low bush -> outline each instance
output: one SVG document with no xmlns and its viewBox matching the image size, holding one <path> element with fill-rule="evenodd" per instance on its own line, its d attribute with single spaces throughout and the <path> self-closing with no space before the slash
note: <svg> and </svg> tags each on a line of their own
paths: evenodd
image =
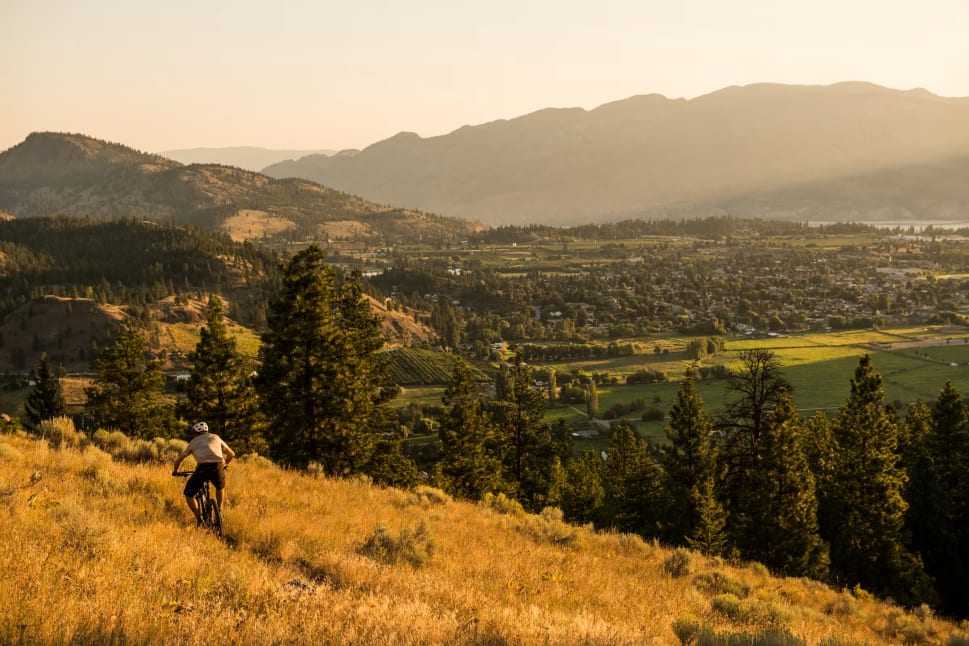
<svg viewBox="0 0 969 646">
<path fill-rule="evenodd" d="M 775 628 L 784 625 L 789 619 L 789 614 L 773 602 L 761 599 L 741 599 L 730 593 L 716 595 L 711 601 L 711 606 L 713 610 L 727 617 L 737 623 Z"/>
<path fill-rule="evenodd" d="M 805 646 L 808 641 L 792 634 L 785 629 L 769 629 L 762 632 L 755 632 L 717 633 L 715 629 L 702 623 L 699 619 L 692 615 L 686 615 L 674 621 L 672 629 L 683 646 L 691 645 L 700 646 Z"/>
<path fill-rule="evenodd" d="M 576 526 L 565 522 L 563 513 L 560 509 L 553 507 L 547 507 L 538 515 L 527 516 L 523 526 L 526 531 L 540 540 L 562 546 L 571 547 L 579 546 L 587 529 L 582 527 Z"/>
<path fill-rule="evenodd" d="M 421 521 L 416 530 L 412 531 L 405 528 L 395 535 L 383 525 L 377 525 L 373 533 L 359 549 L 359 553 L 369 558 L 390 564 L 405 562 L 417 567 L 425 564 L 434 552 L 435 546 L 425 524 Z"/>
<path fill-rule="evenodd" d="M 419 485 L 409 492 L 402 491 L 400 506 L 415 505 L 425 507 L 448 504 L 454 500 L 448 494 L 439 489 L 425 485 Z"/>
<path fill-rule="evenodd" d="M 519 517 L 525 517 L 525 512 L 523 506 L 516 500 L 508 497 L 503 493 L 496 494 L 486 493 L 480 504 L 487 508 L 499 513 Z"/>
<path fill-rule="evenodd" d="M 721 594 L 730 594 L 740 598 L 747 597 L 750 593 L 750 587 L 737 578 L 720 570 L 714 570 L 697 575 L 694 580 L 695 587 L 700 590 L 710 595 Z"/>
<path fill-rule="evenodd" d="M 184 449 L 187 443 L 183 440 L 176 439 L 158 438 L 147 440 L 130 438 L 120 431 L 114 430 L 98 429 L 93 436 L 94 445 L 119 460 L 137 463 L 159 463 L 172 462 Z"/>
<path fill-rule="evenodd" d="M 44 420 L 39 423 L 36 430 L 36 434 L 47 441 L 52 448 L 78 448 L 87 443 L 87 438 L 83 433 L 76 430 L 72 419 L 67 417 L 58 417 Z"/>
<path fill-rule="evenodd" d="M 696 563 L 696 557 L 694 553 L 688 550 L 681 548 L 677 548 L 664 561 L 664 571 L 671 576 L 675 578 L 689 575 L 694 571 Z"/>
</svg>

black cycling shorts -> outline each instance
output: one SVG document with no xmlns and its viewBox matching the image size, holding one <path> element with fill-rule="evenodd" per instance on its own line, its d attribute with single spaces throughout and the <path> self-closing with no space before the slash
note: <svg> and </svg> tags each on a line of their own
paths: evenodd
<svg viewBox="0 0 969 646">
<path fill-rule="evenodd" d="M 226 481 L 224 464 L 221 462 L 210 462 L 197 465 L 193 473 L 189 478 L 184 489 L 184 495 L 190 497 L 196 496 L 196 494 L 206 482 L 212 482 L 217 490 L 225 489 Z"/>
</svg>

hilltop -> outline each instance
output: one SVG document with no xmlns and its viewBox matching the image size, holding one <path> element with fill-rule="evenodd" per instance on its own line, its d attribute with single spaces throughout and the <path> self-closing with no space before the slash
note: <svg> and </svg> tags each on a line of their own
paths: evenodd
<svg viewBox="0 0 969 646">
<path fill-rule="evenodd" d="M 133 218 L 198 227 L 207 231 L 226 233 L 236 240 L 259 240 L 270 242 L 340 239 L 364 240 L 379 245 L 425 237 L 444 240 L 459 239 L 483 227 L 469 220 L 449 218 L 404 208 L 384 206 L 302 179 L 280 180 L 239 168 L 210 164 L 183 165 L 172 160 L 78 134 L 44 132 L 31 134 L 21 143 L 0 154 L 0 210 L 16 217 L 55 215 L 85 216 L 100 220 Z"/>
<path fill-rule="evenodd" d="M 969 186 L 964 181 L 969 145 L 969 98 L 943 98 L 922 90 L 899 91 L 865 83 L 841 83 L 828 86 L 761 84 L 728 88 L 689 100 L 671 99 L 655 94 L 632 97 L 587 110 L 577 108 L 545 109 L 513 119 L 467 126 L 446 135 L 424 139 L 413 133 L 402 133 L 352 154 L 333 156 L 313 155 L 267 167 L 264 172 L 275 177 L 303 177 L 382 202 L 403 204 L 440 213 L 476 218 L 490 225 L 533 223 L 566 226 L 631 218 L 692 217 L 728 213 L 742 217 L 861 220 L 903 216 L 914 219 L 964 217 L 969 200 Z M 943 165 L 943 176 L 924 172 L 935 164 Z"/>
<path fill-rule="evenodd" d="M 429 486 L 406 491 L 280 469 L 256 455 L 242 457 L 230 470 L 225 541 L 195 529 L 181 495 L 182 482 L 169 477 L 170 461 L 184 441 L 131 442 L 118 433 L 97 432 L 92 442 L 60 423 L 46 428 L 50 442 L 0 430 L 0 547 L 0 568 L 0 643 L 208 643 L 214 633 L 228 643 L 426 644 L 621 645 L 696 643 L 713 644 L 964 644 L 969 637 L 954 624 L 872 600 L 864 591 L 840 591 L 803 579 L 775 578 L 757 564 L 735 564 L 645 542 L 637 537 L 566 525 L 554 509 L 530 516 L 500 496 L 477 504 L 456 501 Z M 139 458 L 138 465 L 111 458 L 109 453 Z"/>
</svg>

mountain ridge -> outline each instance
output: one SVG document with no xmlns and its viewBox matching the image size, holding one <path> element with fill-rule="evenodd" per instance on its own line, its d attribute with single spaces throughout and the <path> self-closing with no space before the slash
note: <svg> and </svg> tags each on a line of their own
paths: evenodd
<svg viewBox="0 0 969 646">
<path fill-rule="evenodd" d="M 698 212 L 721 211 L 753 194 L 923 163 L 969 154 L 969 98 L 941 98 L 922 89 L 894 90 L 863 82 L 847 82 L 826 86 L 796 86 L 768 83 L 729 87 L 691 99 L 670 99 L 654 94 L 638 95 L 592 108 L 547 108 L 515 118 L 465 126 L 445 135 L 425 138 L 406 132 L 373 144 L 351 156 L 327 157 L 312 156 L 264 168 L 271 177 L 300 176 L 383 202 L 397 203 L 450 215 L 475 218 L 490 225 L 531 223 L 565 225 L 631 217 L 664 216 L 695 208 Z M 753 210 L 736 215 L 770 217 L 775 213 Z M 940 200 L 961 203 L 961 196 L 941 195 Z"/>
<path fill-rule="evenodd" d="M 0 153 L 0 210 L 17 217 L 52 215 L 88 216 L 97 219 L 139 218 L 196 226 L 209 231 L 227 233 L 238 240 L 257 239 L 269 243 L 353 237 L 379 243 L 398 240 L 413 235 L 434 235 L 444 239 L 461 237 L 482 227 L 479 223 L 379 204 L 303 179 L 277 179 L 236 167 L 212 164 L 182 164 L 173 160 L 78 134 L 44 132 L 31 134 L 20 144 Z"/>
</svg>

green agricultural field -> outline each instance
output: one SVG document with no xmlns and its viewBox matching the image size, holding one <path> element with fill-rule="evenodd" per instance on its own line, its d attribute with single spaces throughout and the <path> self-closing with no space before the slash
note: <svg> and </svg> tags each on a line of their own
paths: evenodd
<svg viewBox="0 0 969 646">
<path fill-rule="evenodd" d="M 883 377 L 886 403 L 908 404 L 920 399 L 927 402 L 935 401 L 941 387 L 949 380 L 961 393 L 969 394 L 969 331 L 962 328 L 920 327 L 883 330 L 858 330 L 753 339 L 740 338 L 728 340 L 727 350 L 705 360 L 701 365 L 725 364 L 734 369 L 739 368 L 739 351 L 757 348 L 772 349 L 781 362 L 783 375 L 791 383 L 795 402 L 806 418 L 821 409 L 833 414 L 850 396 L 850 383 L 860 358 L 866 354 L 871 356 L 874 370 Z M 586 374 L 596 372 L 622 376 L 643 367 L 664 370 L 671 381 L 666 383 L 634 385 L 603 385 L 598 390 L 600 416 L 613 406 L 641 400 L 648 406 L 657 406 L 667 413 L 676 395 L 683 372 L 691 363 L 681 351 L 664 355 L 648 355 L 554 365 L 558 369 L 576 370 Z M 707 414 L 712 416 L 732 399 L 725 380 L 697 380 L 697 388 Z M 669 420 L 642 422 L 641 411 L 627 415 L 642 435 L 652 441 L 665 441 L 664 430 Z M 572 409 L 552 409 L 548 417 L 552 420 L 563 418 L 577 426 L 588 423 L 582 406 Z M 606 440 L 581 442 L 592 446 L 606 445 Z M 640 339 L 642 346 L 650 346 L 649 342 Z"/>
<path fill-rule="evenodd" d="M 460 360 L 456 355 L 430 350 L 415 348 L 395 348 L 387 352 L 391 359 L 389 375 L 391 381 L 402 386 L 444 385 L 449 383 L 454 372 L 455 364 Z M 483 372 L 480 377 L 484 378 Z"/>
</svg>

